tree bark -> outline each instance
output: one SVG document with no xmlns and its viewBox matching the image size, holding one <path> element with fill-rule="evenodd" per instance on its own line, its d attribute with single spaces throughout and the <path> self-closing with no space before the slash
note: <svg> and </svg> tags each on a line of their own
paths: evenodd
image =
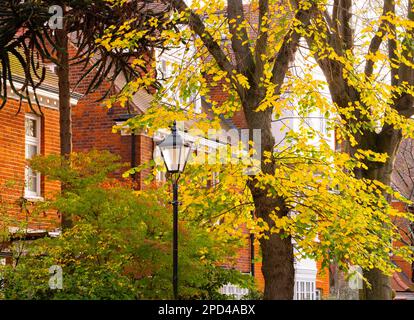
<svg viewBox="0 0 414 320">
<path fill-rule="evenodd" d="M 60 151 L 62 156 L 67 160 L 68 160 L 72 150 L 72 120 L 70 98 L 69 60 L 69 54 L 68 50 L 69 40 L 68 33 L 66 29 L 65 23 L 63 23 L 63 28 L 56 30 L 57 57 L 58 63 L 57 70 L 59 93 L 59 113 L 60 135 Z M 64 214 L 63 213 L 61 221 L 63 230 L 72 227 L 72 221 L 70 217 Z M 63 182 L 61 185 L 61 192 L 63 195 L 67 187 Z M 64 161 L 62 165 L 69 165 L 68 161 Z"/>
<path fill-rule="evenodd" d="M 266 240 L 260 240 L 260 243 L 263 254 L 262 255 L 262 272 L 265 280 L 264 299 L 267 300 L 292 300 L 294 293 L 294 277 L 295 273 L 294 266 L 294 260 L 293 247 L 290 236 L 284 239 L 282 239 L 279 235 L 273 234 Z"/>
<path fill-rule="evenodd" d="M 263 237 L 259 240 L 262 252 L 262 272 L 265 281 L 264 296 L 264 300 L 292 300 L 294 295 L 294 278 L 295 274 L 294 265 L 294 254 L 292 240 L 290 236 L 283 237 L 283 234 L 268 234 L 268 239 Z M 269 213 L 273 211 L 276 206 L 280 205 L 282 206 L 278 212 L 279 217 L 289 214 L 289 210 L 285 208 L 280 200 L 269 199 L 263 191 L 253 189 L 253 197 L 255 204 L 257 217 L 262 218 L 270 227 L 274 226 L 274 221 L 269 217 Z"/>
<path fill-rule="evenodd" d="M 265 282 L 264 295 L 264 299 L 269 300 L 292 300 L 294 293 L 294 254 L 292 241 L 291 237 L 283 233 L 277 234 L 268 232 L 266 238 L 261 238 L 260 243 L 262 254 L 262 272 Z M 261 169 L 264 174 L 274 175 L 277 164 L 273 161 L 265 163 L 264 152 L 274 153 L 275 139 L 271 128 L 272 112 L 272 108 L 259 113 L 254 111 L 262 98 L 263 92 L 257 87 L 252 87 L 243 102 L 244 106 L 243 110 L 250 130 L 261 128 Z M 290 210 L 286 205 L 285 198 L 278 196 L 269 196 L 267 190 L 263 190 L 257 186 L 257 182 L 254 176 L 248 183 L 248 186 L 251 191 L 255 207 L 255 215 L 263 220 L 269 227 L 270 231 L 276 222 L 269 215 L 278 207 L 277 214 L 279 218 L 288 215 Z"/>
<path fill-rule="evenodd" d="M 57 44 L 59 48 L 57 54 L 59 64 L 57 67 L 58 82 L 59 90 L 59 106 L 60 116 L 59 120 L 60 124 L 60 139 L 61 155 L 67 157 L 72 151 L 72 131 L 71 120 L 72 122 L 70 99 L 69 65 L 68 46 L 68 35 L 65 29 L 61 30 L 56 30 L 56 36 Z"/>
<path fill-rule="evenodd" d="M 369 148 L 374 151 L 380 153 L 386 153 L 388 156 L 387 162 L 383 163 L 367 162 L 368 169 L 360 172 L 360 175 L 365 178 L 379 181 L 386 185 L 390 185 L 391 181 L 391 176 L 397 152 L 402 139 L 402 135 L 401 130 L 396 130 L 389 126 L 385 126 L 380 134 L 375 135 L 375 139 L 369 139 L 367 134 L 363 141 L 366 143 L 370 140 L 374 145 L 366 145 L 365 148 Z M 364 300 L 392 300 L 392 290 L 390 277 L 385 275 L 378 269 L 375 268 L 370 270 L 363 270 L 363 274 L 367 279 L 371 286 L 369 289 L 365 283 L 363 290 L 361 290 L 360 298 Z M 363 145 L 362 140 L 359 145 Z"/>
<path fill-rule="evenodd" d="M 365 283 L 360 298 L 362 300 L 392 300 L 392 293 L 391 282 L 390 277 L 386 276 L 378 269 L 375 268 L 371 270 L 363 270 L 364 277 L 366 277 L 372 287 L 369 289 Z"/>
</svg>

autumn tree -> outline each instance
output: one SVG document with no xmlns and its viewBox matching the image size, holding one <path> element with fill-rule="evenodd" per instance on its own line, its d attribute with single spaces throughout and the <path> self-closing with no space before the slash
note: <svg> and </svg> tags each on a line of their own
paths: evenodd
<svg viewBox="0 0 414 320">
<path fill-rule="evenodd" d="M 107 177 L 121 166 L 118 157 L 106 152 L 92 151 L 88 153 L 71 153 L 71 166 L 61 166 L 68 159 L 55 155 L 44 157 L 40 156 L 32 160 L 32 165 L 50 179 L 66 183 L 69 191 L 62 195 L 56 195 L 37 205 L 31 212 L 32 217 L 48 209 L 57 210 L 72 217 L 75 225 L 55 238 L 47 237 L 30 242 L 14 238 L 11 250 L 14 263 L 0 267 L 1 277 L 0 296 L 5 299 L 113 299 L 167 299 L 172 296 L 171 279 L 171 257 L 172 229 L 170 215 L 171 207 L 165 194 L 166 188 L 151 188 L 143 192 L 135 192 L 128 182 Z M 183 240 L 180 245 L 180 299 L 222 299 L 233 298 L 220 293 L 219 289 L 229 282 L 254 290 L 250 276 L 232 268 L 222 268 L 223 261 L 232 261 L 242 241 L 215 233 L 210 233 L 200 225 L 187 221 L 180 221 L 180 233 Z M 60 266 L 62 270 L 62 288 L 55 290 L 49 286 L 50 266 Z"/>
<path fill-rule="evenodd" d="M 376 268 L 389 275 L 396 269 L 390 260 L 390 252 L 409 258 L 410 248 L 392 248 L 392 240 L 399 237 L 391 218 L 401 214 L 411 218 L 410 214 L 399 213 L 392 209 L 386 201 L 387 196 L 401 197 L 385 184 L 373 177 L 359 177 L 369 162 L 385 164 L 387 157 L 383 154 L 359 147 L 354 153 L 335 152 L 323 136 L 305 121 L 316 110 L 328 119 L 328 128 L 349 141 L 355 133 L 336 119 L 337 110 L 323 95 L 324 81 L 314 79 L 310 71 L 315 68 L 315 62 L 305 62 L 300 78 L 290 68 L 302 39 L 312 29 L 316 12 L 324 8 L 324 2 L 302 1 L 296 6 L 287 1 L 253 1 L 245 6 L 240 0 L 218 1 L 205 3 L 193 1 L 190 8 L 183 0 L 165 1 L 174 7 L 169 16 L 179 27 L 179 33 L 167 30 L 159 35 L 165 41 L 167 53 L 177 51 L 180 60 L 172 64 L 172 73 L 163 83 L 156 95 L 151 108 L 144 114 L 128 122 L 132 127 L 144 130 L 149 134 L 170 124 L 171 119 L 186 121 L 206 134 L 208 128 L 218 128 L 222 119 L 230 119 L 238 110 L 244 114 L 249 130 L 261 129 L 260 164 L 255 163 L 261 170 L 247 177 L 241 168 L 217 163 L 216 167 L 200 162 L 195 172 L 185 172 L 184 204 L 191 208 L 192 201 L 199 205 L 198 210 L 187 210 L 182 214 L 189 214 L 208 224 L 211 217 L 202 214 L 209 201 L 202 201 L 200 176 L 220 172 L 224 190 L 237 181 L 238 186 L 248 186 L 243 200 L 234 203 L 254 205 L 255 221 L 245 221 L 259 235 L 262 252 L 262 270 L 265 280 L 264 299 L 292 299 L 294 286 L 294 245 L 298 248 L 299 255 L 322 260 L 324 267 L 333 261 L 345 271 L 353 264 L 370 270 Z M 108 105 L 117 100 L 125 102 L 136 89 L 151 87 L 160 73 L 152 72 L 136 79 L 129 84 L 129 90 L 113 97 Z M 285 109 L 294 112 L 299 120 L 299 128 L 295 130 L 284 124 L 284 138 L 276 143 L 271 122 L 282 120 Z M 195 92 L 204 97 L 204 112 L 197 112 L 191 98 Z M 222 90 L 226 99 L 220 103 L 211 98 L 212 88 Z M 227 214 L 234 215 L 233 205 L 217 213 L 225 223 Z M 126 48 L 126 44 L 108 43 L 109 47 Z M 223 224 L 229 233 L 235 224 Z M 157 66 L 155 60 L 152 64 L 154 72 Z"/>
<path fill-rule="evenodd" d="M 223 74 L 230 82 L 240 102 L 250 130 L 260 128 L 262 133 L 261 141 L 262 155 L 274 152 L 275 140 L 271 129 L 272 109 L 268 108 L 260 113 L 255 111 L 265 99 L 267 90 L 263 83 L 265 78 L 274 90 L 275 97 L 280 94 L 280 90 L 290 63 L 292 61 L 299 42 L 300 34 L 290 27 L 286 27 L 287 33 L 277 40 L 274 35 L 269 39 L 269 28 L 273 27 L 269 16 L 270 10 L 269 1 L 259 1 L 258 35 L 256 39 L 249 39 L 247 25 L 241 0 L 229 0 L 224 10 L 228 27 L 226 34 L 230 40 L 235 59 L 231 61 L 229 53 L 225 51 L 221 42 L 206 26 L 203 17 L 189 8 L 184 1 L 179 0 L 171 2 L 177 11 L 186 19 L 189 26 L 202 42 Z M 268 299 L 291 299 L 293 295 L 294 276 L 293 255 L 293 247 L 290 235 L 283 236 L 274 233 L 269 235 L 268 239 L 261 241 L 263 260 L 262 270 L 266 283 L 264 295 Z M 277 216 L 281 218 L 287 216 L 290 210 L 282 196 L 269 197 L 267 191 L 258 186 L 258 181 L 254 179 L 247 181 L 255 204 L 255 215 L 260 218 L 271 228 L 276 224 L 271 217 L 271 212 L 278 207 Z M 295 20 L 304 25 L 309 24 L 310 14 L 308 8 L 302 7 L 295 14 Z M 261 166 L 263 173 L 273 175 L 276 169 L 276 161 L 266 161 L 264 156 Z M 272 50 L 267 50 L 277 41 L 281 44 Z M 215 14 L 214 10 L 204 14 Z"/>
<path fill-rule="evenodd" d="M 379 181 L 386 185 L 390 185 L 393 165 L 398 147 L 403 136 L 412 136 L 412 121 L 410 117 L 414 114 L 412 88 L 414 79 L 412 43 L 413 39 L 413 1 L 400 1 L 386 0 L 361 4 L 348 0 L 315 2 L 310 25 L 305 34 L 311 53 L 325 76 L 336 113 L 340 115 L 339 120 L 348 132 L 344 146 L 351 156 L 355 155 L 359 149 L 385 155 L 386 161 L 380 162 L 369 159 L 364 160 L 365 165 L 355 170 L 355 175 L 361 179 L 371 179 Z M 390 279 L 375 267 L 374 269 L 363 272 L 373 287 L 364 289 L 363 297 L 367 299 L 391 299 Z M 295 4 L 300 7 L 300 1 Z"/>
</svg>

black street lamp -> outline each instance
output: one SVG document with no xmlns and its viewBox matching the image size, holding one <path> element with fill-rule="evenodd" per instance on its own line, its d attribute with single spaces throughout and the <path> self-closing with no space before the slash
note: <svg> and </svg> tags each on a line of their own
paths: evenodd
<svg viewBox="0 0 414 320">
<path fill-rule="evenodd" d="M 180 175 L 184 170 L 188 160 L 191 150 L 191 144 L 187 142 L 184 142 L 184 140 L 178 132 L 177 134 L 176 121 L 174 121 L 171 132 L 165 139 L 157 144 L 160 149 L 163 160 L 167 169 L 167 172 L 171 174 L 173 186 L 173 199 L 172 203 L 173 205 L 173 287 L 174 299 L 177 299 L 178 295 L 178 208 L 179 204 L 178 197 L 178 182 Z"/>
</svg>

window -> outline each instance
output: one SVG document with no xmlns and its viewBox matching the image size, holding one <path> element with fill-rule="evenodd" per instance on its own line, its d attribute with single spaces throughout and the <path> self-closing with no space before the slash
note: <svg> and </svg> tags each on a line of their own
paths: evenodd
<svg viewBox="0 0 414 320">
<path fill-rule="evenodd" d="M 166 182 L 167 178 L 166 180 L 166 171 L 158 170 L 157 169 L 156 176 L 156 181 L 159 182 Z"/>
<path fill-rule="evenodd" d="M 321 300 L 322 298 L 322 290 L 320 289 L 316 289 L 315 294 L 316 294 L 315 297 L 316 300 Z"/>
<path fill-rule="evenodd" d="M 4 289 L 4 279 L 1 273 L 0 275 L 0 290 Z M 6 259 L 2 258 L 0 258 L 0 266 L 5 266 L 6 264 Z"/>
<path fill-rule="evenodd" d="M 212 188 L 216 187 L 219 183 L 219 172 L 212 172 L 211 178 L 207 180 L 206 184 L 206 188 Z"/>
<path fill-rule="evenodd" d="M 327 134 L 327 125 L 326 121 L 328 121 L 322 116 L 321 115 L 320 122 L 320 132 L 324 134 Z"/>
<path fill-rule="evenodd" d="M 25 118 L 25 156 L 27 160 L 40 153 L 41 141 L 40 137 L 41 133 L 41 122 L 40 117 L 35 115 L 29 114 Z M 25 197 L 41 197 L 41 181 L 40 173 L 34 171 L 28 166 L 26 166 L 25 171 Z"/>
<path fill-rule="evenodd" d="M 219 172 L 212 172 L 212 178 L 211 183 L 212 187 L 213 187 L 217 186 L 220 182 L 219 176 Z"/>
<path fill-rule="evenodd" d="M 240 300 L 249 293 L 249 290 L 244 288 L 240 288 L 240 287 L 229 283 L 229 284 L 224 285 L 220 290 L 220 293 L 226 295 L 230 295 L 234 296 L 235 299 Z"/>
<path fill-rule="evenodd" d="M 314 130 L 324 135 L 328 134 L 328 119 L 320 112 L 316 113 L 314 113 L 310 114 L 309 118 L 304 121 Z"/>
<path fill-rule="evenodd" d="M 294 299 L 297 300 L 315 300 L 316 298 L 315 286 L 315 282 L 313 281 L 295 281 L 294 294 Z"/>
<path fill-rule="evenodd" d="M 156 147 L 154 150 L 153 156 L 156 163 L 158 165 L 162 166 L 162 168 L 157 169 L 156 172 L 155 176 L 156 182 L 165 182 L 166 180 L 166 172 L 164 166 L 164 161 L 163 161 L 159 147 Z"/>
<path fill-rule="evenodd" d="M 320 124 L 320 132 L 325 135 L 328 135 L 330 131 L 329 129 L 328 131 L 328 124 L 329 118 L 328 118 L 323 114 L 321 112 L 320 117 L 321 115 Z"/>
<path fill-rule="evenodd" d="M 167 86 L 166 91 L 167 96 L 163 99 L 165 103 L 179 103 L 181 108 L 186 108 L 190 105 L 192 105 L 194 112 L 199 113 L 201 112 L 201 99 L 197 91 L 187 92 L 185 98 L 180 95 L 178 88 L 170 88 L 173 81 L 171 81 L 174 76 L 174 69 L 180 66 L 183 58 L 180 58 L 165 54 L 158 56 L 157 69 L 158 75 L 158 79 L 162 82 Z"/>
</svg>

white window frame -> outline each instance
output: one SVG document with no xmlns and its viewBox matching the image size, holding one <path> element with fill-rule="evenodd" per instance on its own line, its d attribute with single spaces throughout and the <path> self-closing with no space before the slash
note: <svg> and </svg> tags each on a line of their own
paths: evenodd
<svg viewBox="0 0 414 320">
<path fill-rule="evenodd" d="M 303 257 L 301 258 L 295 257 L 295 277 L 294 296 L 294 300 L 316 300 L 316 289 L 317 268 L 316 261 L 312 259 Z M 296 254 L 298 251 L 296 246 L 294 249 Z M 294 244 L 295 246 L 295 241 L 292 241 Z"/>
<path fill-rule="evenodd" d="M 305 280 L 301 279 L 296 281 L 295 280 L 294 294 L 294 300 L 316 300 L 316 285 L 315 281 L 309 280 Z"/>
<path fill-rule="evenodd" d="M 27 154 L 28 149 L 27 147 L 28 145 L 37 146 L 37 154 L 41 154 L 41 128 L 42 122 L 40 117 L 36 115 L 32 114 L 26 114 L 25 117 L 24 129 L 25 131 L 25 157 L 28 161 Z M 25 198 L 41 198 L 41 174 L 37 172 L 36 175 L 36 191 L 34 192 L 28 189 L 28 175 L 29 167 L 27 164 L 25 167 Z M 31 137 L 26 135 L 26 119 L 34 120 L 36 123 L 36 137 Z"/>
<path fill-rule="evenodd" d="M 225 285 L 223 285 L 220 289 L 220 293 L 224 295 L 226 295 L 233 296 L 236 300 L 240 300 L 245 296 L 249 294 L 249 290 L 245 288 L 240 288 L 239 286 L 229 283 Z"/>
<path fill-rule="evenodd" d="M 167 79 L 173 76 L 172 74 L 173 64 L 179 64 L 182 62 L 182 58 L 166 53 L 161 53 L 159 50 L 156 55 L 156 68 L 158 73 L 162 74 L 163 78 Z M 194 112 L 198 114 L 201 113 L 201 97 L 199 93 L 196 93 L 192 99 L 191 97 L 189 103 L 194 103 Z M 169 89 L 167 95 L 170 97 L 161 99 L 165 103 L 169 103 L 168 98 L 181 103 L 183 102 L 181 98 L 177 92 L 171 93 Z M 181 52 L 178 54 L 182 54 Z"/>
<path fill-rule="evenodd" d="M 153 159 L 156 163 L 157 164 L 162 164 L 162 166 L 164 169 L 158 169 L 157 167 L 155 174 L 155 181 L 159 183 L 163 183 L 167 181 L 166 177 L 166 173 L 164 166 L 164 162 L 162 158 L 161 152 L 158 146 L 157 145 L 154 149 L 153 154 Z"/>
<path fill-rule="evenodd" d="M 220 183 L 219 172 L 215 171 L 213 171 L 212 174 L 211 182 L 211 186 L 214 188 L 215 187 Z"/>
<path fill-rule="evenodd" d="M 322 300 L 322 293 L 321 289 L 317 288 L 315 292 L 315 300 Z"/>
<path fill-rule="evenodd" d="M 327 123 L 328 119 L 326 118 L 325 118 L 324 114 L 321 113 L 323 112 L 319 112 L 320 116 L 320 131 L 323 135 L 327 135 L 328 133 Z"/>
</svg>

